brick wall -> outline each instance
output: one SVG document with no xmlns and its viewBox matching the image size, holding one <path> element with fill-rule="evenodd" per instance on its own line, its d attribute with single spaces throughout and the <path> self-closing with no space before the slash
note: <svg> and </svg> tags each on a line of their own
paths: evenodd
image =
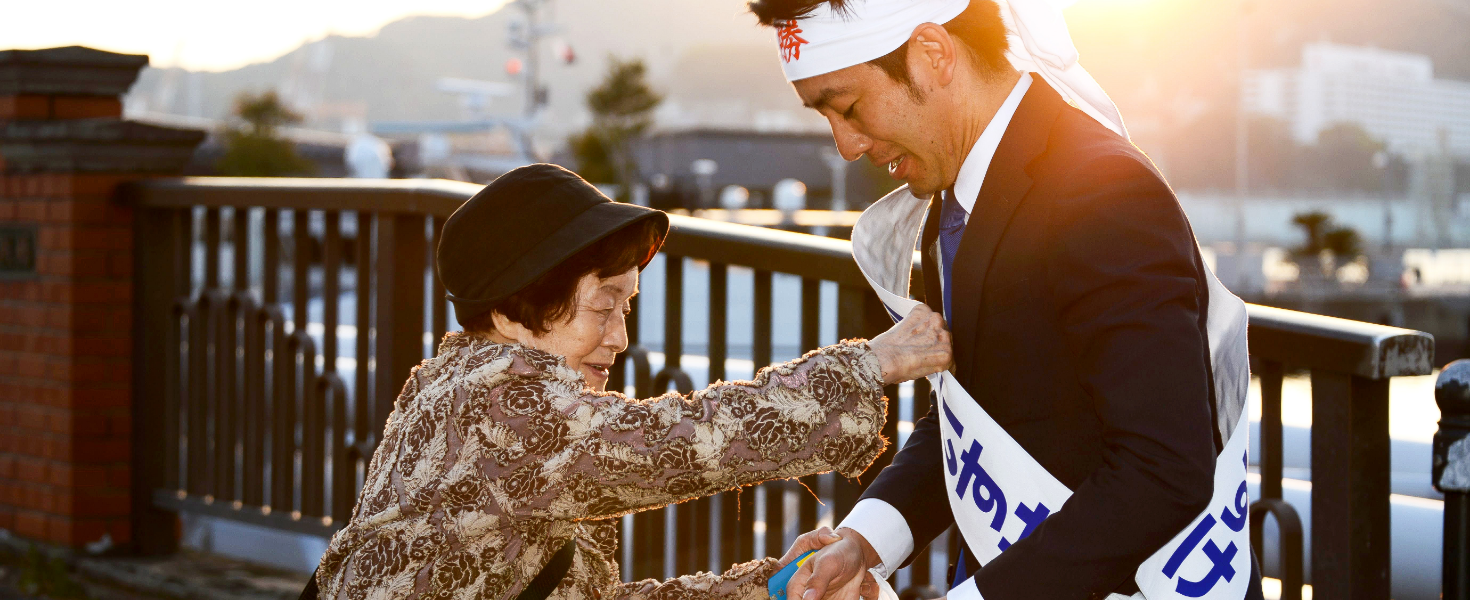
<svg viewBox="0 0 1470 600">
<path fill-rule="evenodd" d="M 129 523 L 132 251 L 131 211 L 111 198 L 117 184 L 136 176 L 84 174 L 0 175 L 0 223 L 35 227 L 35 276 L 0 281 L 0 526 L 26 537 L 71 545 L 97 541 L 107 534 L 118 544 L 130 539 Z"/>
<path fill-rule="evenodd" d="M 79 96 L 75 97 L 33 94 L 17 94 L 0 98 L 0 119 L 10 120 L 27 119 L 68 119 L 120 117 L 122 113 L 122 104 L 118 97 L 92 96 Z"/>
<path fill-rule="evenodd" d="M 118 195 L 119 185 L 142 178 L 176 173 L 183 160 L 158 160 L 160 147 L 184 159 L 203 134 L 123 122 L 120 95 L 132 81 L 117 74 L 130 68 L 134 77 L 147 58 L 76 48 L 0 52 L 0 527 L 23 537 L 76 547 L 106 539 L 122 547 L 133 539 L 132 433 L 133 337 L 133 211 Z"/>
</svg>

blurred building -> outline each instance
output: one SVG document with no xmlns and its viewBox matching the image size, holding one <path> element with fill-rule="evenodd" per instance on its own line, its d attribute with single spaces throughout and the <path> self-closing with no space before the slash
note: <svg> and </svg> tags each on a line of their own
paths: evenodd
<svg viewBox="0 0 1470 600">
<path fill-rule="evenodd" d="M 661 132 L 635 141 L 633 151 L 639 171 L 639 180 L 648 185 L 652 205 L 661 208 L 715 208 L 720 206 L 719 199 L 728 187 L 737 186 L 748 191 L 747 208 L 774 208 L 772 201 L 777 184 L 789 178 L 805 184 L 807 208 L 829 209 L 835 192 L 841 195 L 844 209 L 863 209 L 892 187 L 891 181 L 887 188 L 862 159 L 858 164 L 846 163 L 837 158 L 830 133 L 777 133 L 751 130 L 689 129 Z M 842 185 L 834 186 L 834 177 L 841 177 Z"/>
<path fill-rule="evenodd" d="M 1242 99 L 1248 111 L 1278 118 L 1288 123 L 1294 138 L 1303 145 L 1314 144 L 1320 132 L 1338 123 L 1353 123 L 1385 143 L 1391 153 L 1407 156 L 1447 153 L 1470 158 L 1470 83 L 1434 78 L 1432 61 L 1428 56 L 1380 49 L 1319 42 L 1304 45 L 1300 68 L 1260 70 L 1248 73 Z"/>
</svg>

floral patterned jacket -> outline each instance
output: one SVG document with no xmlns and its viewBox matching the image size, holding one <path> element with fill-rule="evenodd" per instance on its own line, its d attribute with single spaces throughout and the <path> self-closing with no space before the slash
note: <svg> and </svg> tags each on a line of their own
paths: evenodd
<svg viewBox="0 0 1470 600">
<path fill-rule="evenodd" d="M 865 470 L 888 443 L 880 434 L 886 410 L 878 361 L 864 341 L 848 341 L 760 371 L 752 381 L 719 383 L 685 397 L 674 392 L 648 400 L 631 399 L 619 393 L 587 391 L 580 374 L 555 355 L 464 334 L 450 333 L 436 356 L 416 367 L 399 397 L 369 466 L 365 486 L 350 523 L 333 537 L 317 573 L 323 599 L 513 599 L 569 538 L 577 540 L 573 564 L 551 599 L 766 598 L 765 582 L 775 569 L 774 557 L 735 566 L 722 575 L 702 573 L 665 581 L 619 582 L 617 517 L 763 481 L 831 471 L 853 478 Z"/>
</svg>

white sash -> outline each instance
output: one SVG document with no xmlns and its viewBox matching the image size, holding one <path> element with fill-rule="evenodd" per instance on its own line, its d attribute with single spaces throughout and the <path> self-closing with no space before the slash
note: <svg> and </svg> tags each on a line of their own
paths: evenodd
<svg viewBox="0 0 1470 600">
<path fill-rule="evenodd" d="M 1245 404 L 1249 378 L 1245 305 L 1207 271 L 1209 290 L 1207 325 L 1221 435 L 1227 442 L 1216 463 L 1213 497 L 1208 508 L 1142 564 L 1135 575 L 1141 597 L 1153 600 L 1172 598 L 1206 598 L 1212 600 L 1238 600 L 1245 595 L 1251 570 L 1248 523 L 1248 496 L 1245 480 L 1248 443 Z M 1038 463 L 960 386 L 950 372 L 929 376 L 938 396 L 947 490 L 954 517 L 968 546 L 982 566 L 1034 530 L 1046 517 L 1063 509 L 1072 492 Z M 914 248 L 929 202 L 914 196 L 904 187 L 879 200 L 861 215 L 852 234 L 856 262 L 893 318 L 898 320 L 920 302 L 907 298 Z"/>
</svg>

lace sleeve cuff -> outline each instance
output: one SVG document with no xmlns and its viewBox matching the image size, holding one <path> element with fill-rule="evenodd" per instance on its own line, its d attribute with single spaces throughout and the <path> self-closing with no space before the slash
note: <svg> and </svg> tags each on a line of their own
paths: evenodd
<svg viewBox="0 0 1470 600">
<path fill-rule="evenodd" d="M 881 394 L 885 384 L 882 378 L 882 368 L 876 353 L 871 348 L 868 341 L 864 339 L 849 339 L 829 347 L 832 355 L 847 364 L 856 381 L 863 387 Z"/>
</svg>

